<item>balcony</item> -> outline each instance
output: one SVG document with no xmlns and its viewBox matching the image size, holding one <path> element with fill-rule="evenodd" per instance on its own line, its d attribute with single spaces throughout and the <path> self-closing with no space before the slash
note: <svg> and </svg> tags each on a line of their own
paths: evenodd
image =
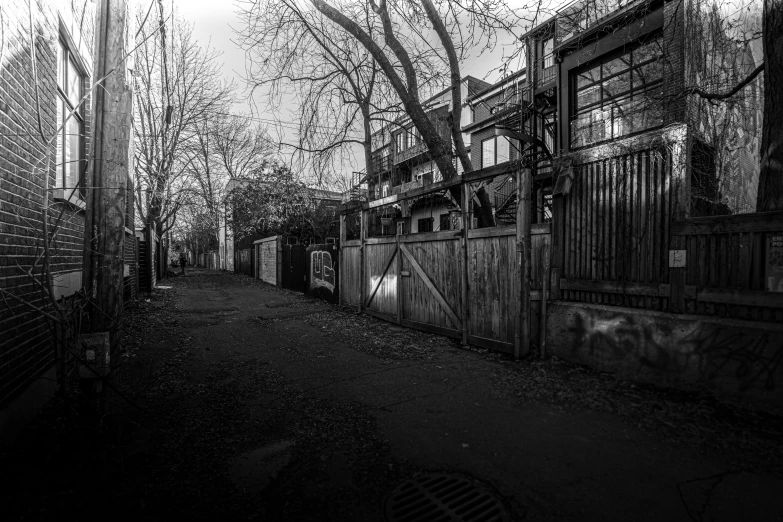
<svg viewBox="0 0 783 522">
<path fill-rule="evenodd" d="M 536 67 L 535 69 L 537 74 L 536 81 L 536 89 L 541 88 L 546 86 L 555 82 L 556 78 L 556 68 L 553 55 L 549 55 L 536 60 Z"/>
<path fill-rule="evenodd" d="M 373 170 L 375 175 L 379 175 L 391 170 L 392 165 L 390 155 L 375 157 L 373 159 Z"/>
<path fill-rule="evenodd" d="M 423 143 L 418 143 L 411 146 L 406 149 L 397 152 L 394 156 L 394 165 L 410 160 L 428 151 L 427 146 Z"/>
<path fill-rule="evenodd" d="M 434 180 L 432 173 L 427 173 L 409 182 L 402 182 L 402 184 L 391 186 L 389 195 L 400 194 L 432 184 Z"/>
</svg>

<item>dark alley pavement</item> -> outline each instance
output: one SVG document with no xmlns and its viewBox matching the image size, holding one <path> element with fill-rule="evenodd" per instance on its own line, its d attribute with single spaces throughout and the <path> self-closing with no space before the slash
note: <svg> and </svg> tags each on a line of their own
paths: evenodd
<svg viewBox="0 0 783 522">
<path fill-rule="evenodd" d="M 107 470 L 106 454 L 96 460 L 100 478 L 117 483 L 113 502 L 131 519 L 162 519 L 166 513 L 208 519 L 220 513 L 227 519 L 290 520 L 382 520 L 383 496 L 404 479 L 425 471 L 446 471 L 474 477 L 498 493 L 515 520 L 668 520 L 783 520 L 783 482 L 778 469 L 762 469 L 738 456 L 671 441 L 615 413 L 533 400 L 498 390 L 503 363 L 489 354 L 462 348 L 449 339 L 418 332 L 406 347 L 411 356 L 382 356 L 360 344 L 380 341 L 366 331 L 334 336 L 330 318 L 341 317 L 343 330 L 358 316 L 329 304 L 263 284 L 246 277 L 198 270 L 162 283 L 172 288 L 158 290 L 126 337 L 131 354 L 124 384 L 130 398 L 146 412 L 133 418 L 137 427 L 115 449 L 110 462 L 124 464 Z M 372 334 L 407 335 L 397 326 L 364 316 L 356 327 L 372 322 Z M 34 519 L 38 513 L 28 512 L 19 519 Z"/>
</svg>

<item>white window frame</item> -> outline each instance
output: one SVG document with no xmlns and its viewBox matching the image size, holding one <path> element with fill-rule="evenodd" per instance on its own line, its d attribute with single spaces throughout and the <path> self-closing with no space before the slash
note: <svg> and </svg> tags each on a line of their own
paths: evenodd
<svg viewBox="0 0 783 522">
<path fill-rule="evenodd" d="M 81 66 L 81 60 L 64 35 L 59 35 L 56 56 L 56 90 L 55 109 L 60 111 L 56 118 L 59 131 L 56 141 L 55 188 L 59 189 L 54 194 L 55 198 L 65 200 L 83 208 L 82 191 L 74 189 L 84 175 L 86 168 L 85 132 L 86 124 L 84 116 L 84 105 L 80 106 L 64 125 L 65 119 L 81 100 L 84 94 L 88 76 Z M 78 75 L 78 93 L 69 92 L 71 85 L 71 74 Z M 78 156 L 75 160 L 70 158 L 70 154 L 74 150 L 70 145 L 72 139 L 78 140 L 76 151 Z M 69 132 L 72 120 L 78 123 L 78 129 L 76 136 Z"/>
<path fill-rule="evenodd" d="M 401 132 L 395 135 L 395 140 L 396 152 L 398 153 L 405 150 L 407 147 L 407 130 L 402 130 Z"/>
</svg>

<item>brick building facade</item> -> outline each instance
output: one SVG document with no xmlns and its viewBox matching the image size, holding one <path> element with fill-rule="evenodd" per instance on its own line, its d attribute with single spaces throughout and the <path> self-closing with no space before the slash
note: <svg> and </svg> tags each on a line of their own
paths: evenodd
<svg viewBox="0 0 783 522">
<path fill-rule="evenodd" d="M 71 2 L 67 0 L 4 0 L 0 6 L 0 288 L 33 305 L 41 304 L 41 293 L 25 271 L 29 271 L 43 247 L 42 228 L 44 193 L 48 192 L 49 232 L 57 221 L 58 229 L 51 243 L 51 262 L 56 298 L 68 296 L 81 289 L 84 248 L 85 197 L 83 186 L 90 146 L 92 68 L 95 39 L 96 7 L 95 2 Z M 54 392 L 56 381 L 52 332 L 44 317 L 9 295 L 0 304 L 0 426 L 2 443 L 13 438 L 20 428 Z M 126 229 L 126 295 L 132 298 L 136 291 L 136 243 L 131 229 Z M 128 203 L 126 221 L 132 225 L 133 204 Z M 40 261 L 33 272 L 40 273 Z"/>
</svg>

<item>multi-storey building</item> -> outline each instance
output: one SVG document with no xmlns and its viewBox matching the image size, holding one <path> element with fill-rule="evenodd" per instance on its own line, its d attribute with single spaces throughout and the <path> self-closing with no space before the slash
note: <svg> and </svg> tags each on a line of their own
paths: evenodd
<svg viewBox="0 0 783 522">
<path fill-rule="evenodd" d="M 528 59 L 528 78 L 530 85 L 523 117 L 526 131 L 549 142 L 561 158 L 568 158 L 572 166 L 579 166 L 585 158 L 619 156 L 624 150 L 638 149 L 638 144 L 681 126 L 681 139 L 688 204 L 679 209 L 681 217 L 753 212 L 758 178 L 760 126 L 762 106 L 761 81 L 755 81 L 728 100 L 713 103 L 693 93 L 697 87 L 717 93 L 728 91 L 762 63 L 760 41 L 747 38 L 759 24 L 753 16 L 724 12 L 716 2 L 699 0 L 579 0 L 560 9 L 552 18 L 537 26 L 524 36 Z M 572 168 L 565 173 L 570 176 L 576 171 Z"/>
<path fill-rule="evenodd" d="M 523 129 L 530 116 L 526 110 L 528 86 L 526 68 L 507 76 L 471 97 L 468 102 L 472 115 L 472 123 L 463 126 L 463 132 L 470 136 L 473 169 L 477 170 L 489 168 L 506 162 L 520 160 L 525 150 L 523 142 L 511 136 L 498 133 L 498 129 Z M 497 224 L 513 223 L 516 218 L 517 196 L 517 177 L 512 173 L 506 176 L 500 176 L 487 183 L 485 188 L 489 193 Z M 538 170 L 535 178 L 534 199 L 536 210 L 533 216 L 535 222 L 546 222 L 551 220 L 551 168 Z M 554 119 L 547 123 L 544 141 L 550 151 L 554 149 L 553 133 Z"/>
<path fill-rule="evenodd" d="M 442 175 L 412 122 L 405 117 L 381 129 L 373 138 L 373 175 L 366 178 L 370 200 L 378 199 L 428 185 L 443 180 Z M 438 196 L 419 201 L 402 203 L 398 208 L 383 210 L 388 214 L 378 214 L 376 222 L 369 223 L 373 232 L 380 235 L 427 232 L 453 228 L 458 224 L 453 211 L 458 206 L 447 196 Z M 433 121 L 441 136 L 451 142 L 451 131 L 448 123 L 451 103 L 451 89 L 449 88 L 428 99 L 424 104 L 428 117 Z M 462 82 L 463 106 L 461 123 L 463 127 L 472 123 L 473 114 L 466 100 L 491 85 L 468 75 Z M 459 176 L 464 171 L 461 164 L 454 156 L 452 160 Z M 462 135 L 469 154 L 473 154 L 469 135 Z"/>
</svg>

